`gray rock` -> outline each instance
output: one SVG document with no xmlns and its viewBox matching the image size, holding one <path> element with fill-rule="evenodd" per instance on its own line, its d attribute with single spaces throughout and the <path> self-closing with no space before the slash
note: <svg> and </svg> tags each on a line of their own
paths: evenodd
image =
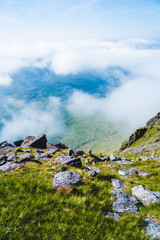
<svg viewBox="0 0 160 240">
<path fill-rule="evenodd" d="M 59 142 L 55 143 L 47 143 L 47 148 L 50 149 L 56 148 L 61 149 L 65 149 L 69 148 L 65 146 L 66 145 Z"/>
<path fill-rule="evenodd" d="M 160 225 L 158 225 L 156 221 L 154 219 L 150 218 L 149 218 L 145 220 L 146 224 L 146 236 L 147 236 L 153 239 L 160 239 Z"/>
<path fill-rule="evenodd" d="M 59 148 L 54 148 L 49 150 L 45 153 L 52 154 L 53 154 L 57 152 L 58 150 L 59 152 Z"/>
<path fill-rule="evenodd" d="M 9 162 L 5 164 L 1 166 L 0 165 L 0 170 L 5 173 L 6 172 L 8 172 L 15 169 L 17 165 L 16 163 Z"/>
<path fill-rule="evenodd" d="M 125 161 L 129 161 L 129 159 L 125 157 L 122 157 L 122 160 Z"/>
<path fill-rule="evenodd" d="M 109 156 L 111 161 L 118 161 L 120 159 L 118 157 L 112 154 Z"/>
<path fill-rule="evenodd" d="M 132 165 L 133 163 L 127 160 L 123 160 L 121 161 L 117 161 L 117 164 L 122 165 L 120 166 L 127 165 Z"/>
<path fill-rule="evenodd" d="M 74 153 L 74 152 L 71 148 L 68 152 L 68 156 L 72 156 Z"/>
<path fill-rule="evenodd" d="M 92 150 L 90 150 L 86 153 L 90 155 L 92 154 Z"/>
<path fill-rule="evenodd" d="M 140 213 L 138 209 L 138 206 L 139 202 L 137 198 L 136 200 L 136 198 L 132 196 L 127 193 L 119 191 L 112 191 L 112 193 L 116 198 L 116 199 L 113 203 L 113 210 L 120 213 Z"/>
<path fill-rule="evenodd" d="M 144 161 L 148 161 L 150 158 L 146 156 L 142 156 L 141 155 L 140 160 Z"/>
<path fill-rule="evenodd" d="M 6 163 L 7 157 L 6 155 L 2 155 L 4 156 L 0 156 L 0 166 Z"/>
<path fill-rule="evenodd" d="M 41 160 L 46 160 L 52 156 L 50 154 L 46 152 L 46 153 L 37 154 L 35 157 L 36 159 Z"/>
<path fill-rule="evenodd" d="M 77 150 L 73 152 L 78 156 L 82 156 L 84 153 L 85 152 L 81 150 Z"/>
<path fill-rule="evenodd" d="M 113 218 L 117 221 L 120 219 L 120 215 L 119 214 L 106 211 L 105 213 L 105 217 L 106 216 Z"/>
<path fill-rule="evenodd" d="M 129 175 L 138 174 L 138 170 L 134 168 L 129 170 L 120 169 L 118 173 L 120 175 Z"/>
<path fill-rule="evenodd" d="M 105 156 L 100 158 L 101 161 L 105 161 L 108 162 L 109 160 L 109 156 Z"/>
<path fill-rule="evenodd" d="M 13 143 L 14 147 L 20 147 L 23 141 L 24 140 L 17 140 L 19 141 L 14 141 Z"/>
<path fill-rule="evenodd" d="M 136 196 L 144 205 L 148 205 L 152 203 L 156 203 L 160 202 L 160 193 L 158 192 L 151 191 L 146 189 L 141 185 L 137 186 L 131 188 L 132 194 Z"/>
<path fill-rule="evenodd" d="M 141 176 L 142 176 L 146 177 L 150 175 L 150 173 L 146 173 L 144 172 L 138 171 L 138 175 Z"/>
<path fill-rule="evenodd" d="M 39 136 L 35 137 L 26 137 L 22 143 L 21 146 L 24 147 L 30 147 L 43 149 L 47 148 L 46 142 L 47 143 L 46 135 L 44 134 L 40 134 Z"/>
<path fill-rule="evenodd" d="M 123 191 L 125 184 L 119 180 L 114 178 L 112 180 L 111 178 L 111 183 L 114 189 L 114 190 L 119 191 Z"/>
<path fill-rule="evenodd" d="M 112 168 L 111 167 L 115 166 L 115 163 L 110 163 L 109 162 L 108 167 Z"/>
<path fill-rule="evenodd" d="M 18 156 L 19 160 L 16 160 L 17 163 L 23 163 L 29 161 L 30 161 L 31 155 L 30 153 L 25 153 L 23 154 Z"/>
<path fill-rule="evenodd" d="M 7 158 L 7 161 L 12 161 L 16 159 L 15 154 L 13 152 L 9 152 L 11 153 L 6 154 Z"/>
<path fill-rule="evenodd" d="M 63 165 L 64 164 L 71 166 L 80 168 L 82 167 L 82 163 L 80 158 L 78 158 L 70 156 L 63 155 L 58 157 L 54 160 L 58 162 L 59 162 Z"/>
<path fill-rule="evenodd" d="M 79 173 L 72 171 L 67 171 L 63 172 L 60 172 L 56 173 L 53 180 L 52 185 L 54 188 L 57 187 L 61 187 L 72 186 L 78 183 L 81 179 L 81 177 Z"/>
<path fill-rule="evenodd" d="M 102 172 L 96 167 L 90 166 L 86 164 L 85 167 L 86 167 L 91 170 L 97 173 L 98 173 Z"/>
</svg>

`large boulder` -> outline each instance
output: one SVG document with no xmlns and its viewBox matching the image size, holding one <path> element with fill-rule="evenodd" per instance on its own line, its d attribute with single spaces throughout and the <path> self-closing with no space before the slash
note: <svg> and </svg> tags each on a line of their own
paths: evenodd
<svg viewBox="0 0 160 240">
<path fill-rule="evenodd" d="M 52 184 L 53 188 L 58 187 L 63 187 L 72 186 L 78 183 L 79 181 L 80 183 L 81 178 L 80 174 L 74 171 L 65 171 L 63 172 L 59 172 L 55 174 Z"/>
<path fill-rule="evenodd" d="M 138 206 L 139 202 L 136 198 L 132 196 L 127 193 L 119 191 L 112 191 L 112 193 L 115 197 L 116 199 L 113 203 L 113 211 L 115 211 L 121 213 L 139 213 Z"/>
<path fill-rule="evenodd" d="M 61 165 L 65 164 L 71 166 L 80 168 L 82 167 L 82 163 L 80 158 L 73 157 L 71 156 L 63 155 L 58 157 L 54 160 L 61 163 Z"/>
<path fill-rule="evenodd" d="M 156 203 L 160 202 L 160 192 L 151 191 L 146 189 L 141 185 L 137 186 L 131 188 L 132 194 L 136 196 L 144 205 L 148 205 L 152 203 Z"/>
<path fill-rule="evenodd" d="M 46 135 L 44 134 L 40 134 L 39 136 L 35 137 L 31 137 L 29 136 L 25 138 L 21 145 L 23 147 L 31 147 L 36 148 L 45 149 L 47 148 L 47 144 L 46 146 L 47 142 Z"/>
</svg>

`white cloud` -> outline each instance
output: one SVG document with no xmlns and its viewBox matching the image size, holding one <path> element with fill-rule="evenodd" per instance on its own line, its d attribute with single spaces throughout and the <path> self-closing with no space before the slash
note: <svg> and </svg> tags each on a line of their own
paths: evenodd
<svg viewBox="0 0 160 240">
<path fill-rule="evenodd" d="M 2 129 L 0 134 L 1 136 L 1 140 L 7 140 L 12 141 L 18 139 L 22 139 L 28 135 L 37 135 L 41 133 L 46 133 L 48 138 L 52 139 L 57 136 L 61 136 L 65 132 L 66 128 L 63 119 L 62 108 L 62 104 L 59 98 L 51 97 L 45 103 L 41 103 L 35 102 L 27 104 L 22 101 L 20 101 L 13 99 L 6 99 L 8 108 L 8 113 L 10 114 L 10 118 L 7 120 L 3 120 L 4 125 Z"/>
<path fill-rule="evenodd" d="M 7 85 L 11 83 L 10 74 L 23 67 L 30 66 L 37 66 L 41 68 L 48 66 L 57 74 L 65 75 L 68 74 L 78 74 L 79 72 L 96 70 L 104 73 L 107 68 L 112 67 L 123 69 L 129 72 L 129 76 L 126 76 L 119 70 L 114 71 L 114 75 L 121 79 L 121 86 L 102 99 L 97 99 L 93 96 L 79 92 L 75 92 L 68 102 L 68 110 L 74 114 L 89 116 L 95 115 L 108 116 L 118 120 L 129 122 L 135 127 L 141 124 L 144 124 L 147 119 L 159 111 L 160 101 L 158 90 L 160 89 L 160 47 L 159 42 L 148 40 L 131 40 L 126 41 L 110 42 L 89 40 L 85 41 L 48 42 L 0 44 L 0 85 Z M 31 122 L 34 123 L 34 119 L 29 119 L 28 117 L 30 112 L 28 108 L 25 107 L 26 111 L 22 110 L 19 114 L 23 119 L 24 115 L 26 120 L 25 125 L 29 126 Z M 37 117 L 39 113 L 34 106 L 33 116 L 38 121 L 40 126 L 43 126 L 51 120 L 51 116 L 42 118 L 45 124 L 43 125 L 41 121 Z M 17 120 L 14 114 L 12 120 L 14 121 L 5 123 L 5 132 L 9 132 L 10 127 L 13 133 L 13 130 Z M 29 129 L 36 129 L 38 130 L 35 123 L 35 127 Z M 40 109 L 40 115 L 44 116 Z"/>
<path fill-rule="evenodd" d="M 76 91 L 73 94 L 70 98 L 68 102 L 68 106 L 67 107 L 69 112 L 74 115 L 79 117 L 84 116 L 95 117 L 97 116 L 115 121 L 122 122 L 126 124 L 126 129 L 129 128 L 132 130 L 144 125 L 148 120 L 159 112 L 160 106 L 160 97 L 159 93 L 160 85 L 160 81 L 148 79 L 143 79 L 136 78 L 128 81 L 105 97 L 103 98 L 97 98 L 91 95 L 82 92 Z"/>
</svg>

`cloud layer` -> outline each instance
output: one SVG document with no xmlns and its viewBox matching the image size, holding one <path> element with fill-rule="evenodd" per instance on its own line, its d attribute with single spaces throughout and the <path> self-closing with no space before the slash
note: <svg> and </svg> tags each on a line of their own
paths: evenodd
<svg viewBox="0 0 160 240">
<path fill-rule="evenodd" d="M 115 77 L 119 77 L 121 86 L 113 90 L 103 98 L 99 98 L 79 91 L 75 91 L 68 101 L 66 107 L 67 111 L 73 115 L 80 116 L 101 116 L 105 118 L 109 118 L 115 121 L 122 121 L 127 123 L 134 128 L 144 125 L 147 120 L 158 112 L 160 108 L 160 97 L 159 93 L 160 85 L 160 46 L 159 42 L 148 40 L 132 40 L 115 42 L 95 41 L 81 41 L 53 42 L 25 43 L 0 44 L 0 81 L 1 89 L 12 83 L 11 75 L 23 67 L 35 66 L 41 68 L 48 67 L 55 73 L 60 75 L 77 74 L 86 71 L 98 71 L 104 75 L 107 69 L 111 68 L 116 69 L 113 73 Z M 49 99 L 48 105 L 44 108 L 37 103 L 32 103 L 29 105 L 22 104 L 21 108 L 16 112 L 12 112 L 12 116 L 10 120 L 4 122 L 4 126 L 0 136 L 7 138 L 20 137 L 22 135 L 37 134 L 42 130 L 52 135 L 61 134 L 65 129 L 65 125 L 63 119 L 63 115 L 60 110 L 61 106 L 60 100 L 54 99 Z M 129 73 L 126 75 L 122 71 Z"/>
<path fill-rule="evenodd" d="M 3 127 L 1 131 L 1 141 L 6 140 L 12 141 L 18 139 L 23 139 L 24 137 L 29 135 L 34 136 L 38 135 L 43 132 L 46 133 L 49 138 L 53 138 L 65 134 L 66 128 L 64 121 L 64 116 L 62 112 L 63 106 L 59 98 L 52 97 L 43 102 L 35 102 L 28 104 L 24 103 L 23 101 L 19 101 L 14 99 L 9 99 L 11 98 L 6 99 L 6 106 L 9 108 L 5 110 L 9 115 L 8 117 L 2 120 Z"/>
</svg>

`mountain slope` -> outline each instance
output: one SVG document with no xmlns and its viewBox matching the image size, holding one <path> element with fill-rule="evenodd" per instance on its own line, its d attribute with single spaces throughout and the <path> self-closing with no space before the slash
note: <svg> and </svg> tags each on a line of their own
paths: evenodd
<svg viewBox="0 0 160 240">
<path fill-rule="evenodd" d="M 127 153 L 127 152 L 139 154 L 147 153 L 148 155 L 156 152 L 157 154 L 159 153 L 160 141 L 160 113 L 158 113 L 158 114 L 147 122 L 145 127 L 137 129 L 134 134 L 131 135 L 127 141 L 123 142 L 123 143 L 120 149 L 123 153 Z"/>
</svg>

